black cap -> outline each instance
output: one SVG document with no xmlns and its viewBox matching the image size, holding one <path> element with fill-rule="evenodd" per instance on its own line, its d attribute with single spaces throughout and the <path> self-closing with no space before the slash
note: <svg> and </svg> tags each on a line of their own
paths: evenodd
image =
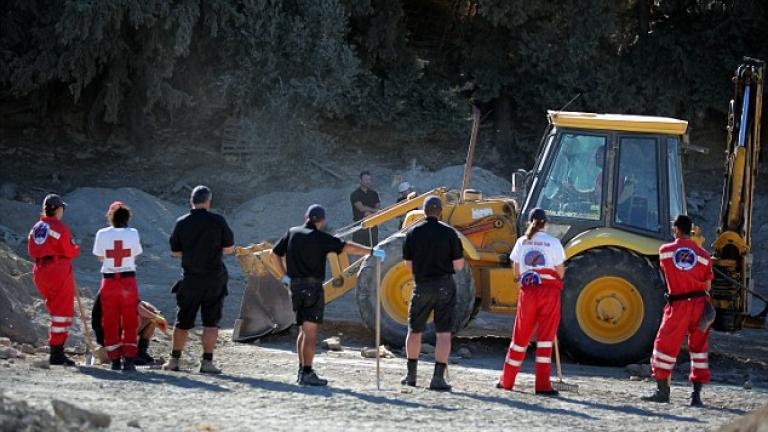
<svg viewBox="0 0 768 432">
<path fill-rule="evenodd" d="M 544 210 L 540 208 L 533 208 L 529 213 L 529 221 L 530 221 L 538 220 L 547 222 L 547 216 L 545 210 Z"/>
<path fill-rule="evenodd" d="M 326 211 L 321 205 L 317 204 L 312 204 L 314 205 L 310 205 L 305 214 L 306 219 L 312 222 L 318 222 L 326 219 Z"/>
<path fill-rule="evenodd" d="M 429 195 L 425 200 L 423 206 L 423 210 L 425 211 L 435 209 L 442 209 L 442 202 L 439 197 L 434 195 Z"/>
<path fill-rule="evenodd" d="M 60 207 L 66 208 L 67 205 L 58 194 L 48 194 L 44 199 L 43 204 L 43 208 L 45 212 L 50 213 L 54 211 Z"/>
<path fill-rule="evenodd" d="M 677 227 L 682 233 L 686 235 L 690 235 L 693 227 L 693 222 L 692 218 L 686 215 L 681 215 L 677 216 L 673 222 L 673 226 Z"/>
</svg>

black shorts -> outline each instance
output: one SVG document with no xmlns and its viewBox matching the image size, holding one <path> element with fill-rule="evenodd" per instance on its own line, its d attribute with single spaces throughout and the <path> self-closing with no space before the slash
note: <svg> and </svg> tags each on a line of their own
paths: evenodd
<svg viewBox="0 0 768 432">
<path fill-rule="evenodd" d="M 456 287 L 452 275 L 426 282 L 418 283 L 414 289 L 409 306 L 408 315 L 409 331 L 416 333 L 424 332 L 430 314 L 434 311 L 434 318 L 435 332 L 440 333 L 451 332 L 453 328 L 454 312 L 456 301 Z"/>
<path fill-rule="evenodd" d="M 221 320 L 224 300 L 227 295 L 227 275 L 210 277 L 206 276 L 185 276 L 176 294 L 177 304 L 176 328 L 187 330 L 194 328 L 198 311 L 200 311 L 203 327 L 218 327 Z"/>
<path fill-rule="evenodd" d="M 299 326 L 305 322 L 310 322 L 320 324 L 323 322 L 324 307 L 324 290 L 321 282 L 293 282 L 290 287 L 293 309 L 296 314 L 296 322 Z"/>
</svg>

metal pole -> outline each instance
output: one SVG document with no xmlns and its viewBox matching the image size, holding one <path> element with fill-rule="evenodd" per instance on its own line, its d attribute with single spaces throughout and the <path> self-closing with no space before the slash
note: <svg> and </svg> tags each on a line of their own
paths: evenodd
<svg viewBox="0 0 768 432">
<path fill-rule="evenodd" d="M 376 384 L 377 390 L 380 390 L 380 344 L 381 312 L 381 296 L 380 292 L 381 270 L 381 262 L 378 257 L 372 257 L 375 261 L 376 267 L 376 302 L 375 325 L 376 369 Z M 369 243 L 373 248 L 372 230 L 369 230 Z"/>
<path fill-rule="evenodd" d="M 464 191 L 469 188 L 475 147 L 481 119 L 480 111 L 477 106 L 473 105 L 473 122 L 468 150 L 463 177 L 460 200 L 463 201 L 464 197 Z"/>
</svg>

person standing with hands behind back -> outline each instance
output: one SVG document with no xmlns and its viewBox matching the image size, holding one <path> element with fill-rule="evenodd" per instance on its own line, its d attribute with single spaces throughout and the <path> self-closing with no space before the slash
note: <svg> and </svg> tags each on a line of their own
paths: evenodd
<svg viewBox="0 0 768 432">
<path fill-rule="evenodd" d="M 109 358 L 112 362 L 112 370 L 120 370 L 122 357 L 122 371 L 135 372 L 135 360 L 138 350 L 137 345 L 138 311 L 139 299 L 136 278 L 136 257 L 143 252 L 138 231 L 127 226 L 131 216 L 130 209 L 122 202 L 116 201 L 108 207 L 107 218 L 110 226 L 99 230 L 95 236 L 93 252 L 102 264 L 101 272 L 103 277 L 98 296 L 101 300 L 102 314 L 102 326 L 104 333 L 104 344 Z"/>
<path fill-rule="evenodd" d="M 559 393 L 553 389 L 550 381 L 552 349 L 560 319 L 561 292 L 565 270 L 564 263 L 565 257 L 564 250 L 559 240 L 543 231 L 548 220 L 544 209 L 536 208 L 529 213 L 529 222 L 525 235 L 518 239 L 510 256 L 515 277 L 519 279 L 520 291 L 512 339 L 497 388 L 512 390 L 526 353 L 529 342 L 534 330 L 537 329 L 537 345 L 535 362 L 535 391 L 537 395 L 555 396 Z"/>
<path fill-rule="evenodd" d="M 200 373 L 218 374 L 222 371 L 213 364 L 213 354 L 217 341 L 224 300 L 228 293 L 227 289 L 228 275 L 226 267 L 222 260 L 223 254 L 232 254 L 234 250 L 234 234 L 223 217 L 210 211 L 212 199 L 212 192 L 208 187 L 200 185 L 193 189 L 190 201 L 192 208 L 189 213 L 181 217 L 177 221 L 170 238 L 170 245 L 173 256 L 182 258 L 183 278 L 176 293 L 177 303 L 177 316 L 173 337 L 171 358 L 163 366 L 164 370 L 179 371 L 181 354 L 186 342 L 189 330 L 194 327 L 197 314 L 199 310 L 202 316 L 203 334 L 202 339 L 203 351 Z"/>
<path fill-rule="evenodd" d="M 410 301 L 408 313 L 408 332 L 406 340 L 407 364 L 407 374 L 401 381 L 401 385 L 416 386 L 418 358 L 421 350 L 422 336 L 430 314 L 434 312 L 434 323 L 436 334 L 435 363 L 434 373 L 429 389 L 440 391 L 450 391 L 451 387 L 446 381 L 444 376 L 451 348 L 451 335 L 454 325 L 454 312 L 456 301 L 456 287 L 453 277 L 454 272 L 464 269 L 463 248 L 455 229 L 439 221 L 442 215 L 442 202 L 438 196 L 430 196 L 425 199 L 423 207 L 427 219 L 415 225 L 408 231 L 403 248 L 403 257 L 405 264 L 413 273 L 416 284 Z"/>
</svg>

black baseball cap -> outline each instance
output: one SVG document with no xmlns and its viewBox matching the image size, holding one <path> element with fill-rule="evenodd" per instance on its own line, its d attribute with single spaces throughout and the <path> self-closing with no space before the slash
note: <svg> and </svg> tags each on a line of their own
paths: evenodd
<svg viewBox="0 0 768 432">
<path fill-rule="evenodd" d="M 529 213 L 529 221 L 530 221 L 538 220 L 547 222 L 547 216 L 545 210 L 544 210 L 540 208 L 533 208 Z"/>
<path fill-rule="evenodd" d="M 312 222 L 318 222 L 326 219 L 326 210 L 320 204 L 314 204 L 309 206 L 305 214 L 306 219 Z"/>
<path fill-rule="evenodd" d="M 43 207 L 44 211 L 48 212 L 52 212 L 61 207 L 66 209 L 67 205 L 58 194 L 48 194 L 44 199 L 43 203 Z"/>
<path fill-rule="evenodd" d="M 693 222 L 692 218 L 687 215 L 681 215 L 683 214 L 677 216 L 673 222 L 673 226 L 677 227 L 680 230 L 687 235 L 691 233 L 693 226 Z"/>
<path fill-rule="evenodd" d="M 434 195 L 429 195 L 425 200 L 423 206 L 423 210 L 425 211 L 435 209 L 442 209 L 442 202 L 439 197 Z"/>
</svg>

